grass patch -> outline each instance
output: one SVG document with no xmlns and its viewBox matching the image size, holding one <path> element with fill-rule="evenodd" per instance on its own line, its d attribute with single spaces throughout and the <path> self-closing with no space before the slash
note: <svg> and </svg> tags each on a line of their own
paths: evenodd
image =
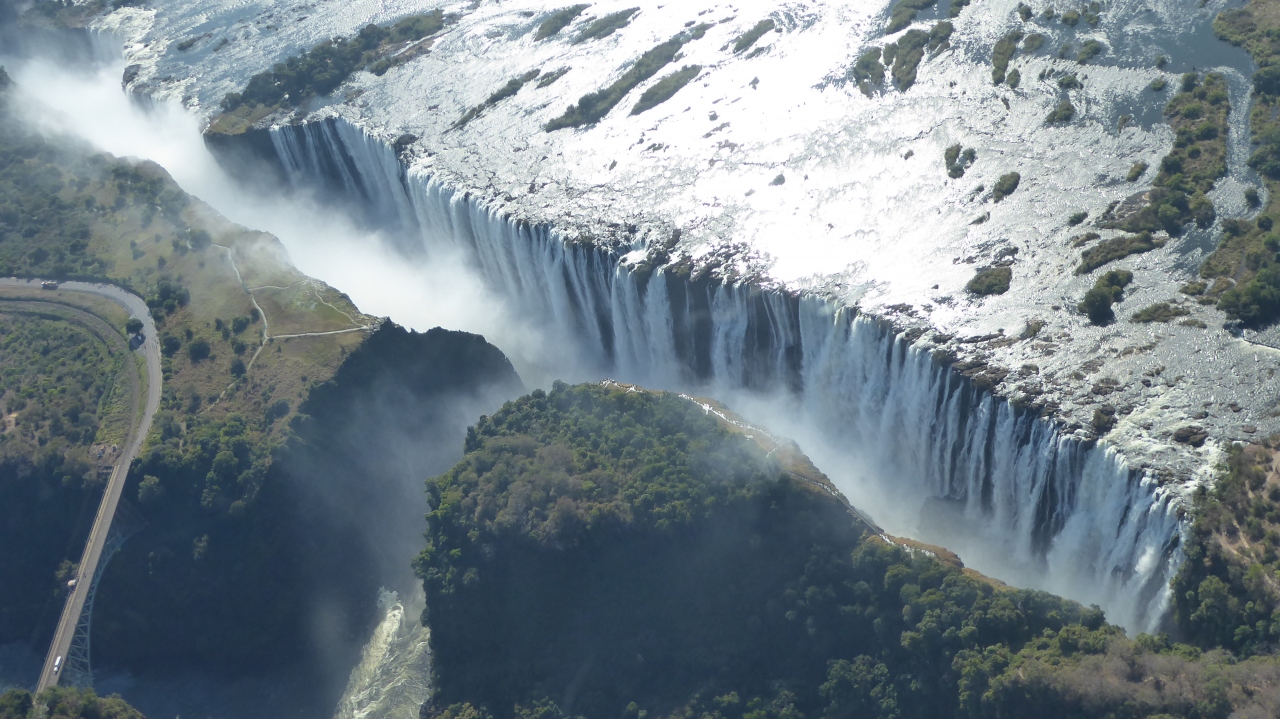
<svg viewBox="0 0 1280 719">
<path fill-rule="evenodd" d="M 772 31 L 776 26 L 775 22 L 771 19 L 766 19 L 760 21 L 750 29 L 745 32 L 736 39 L 733 44 L 733 53 L 739 54 L 750 48 L 762 37 L 768 32 Z"/>
<path fill-rule="evenodd" d="M 1131 315 L 1130 321 L 1136 323 L 1151 323 L 1156 322 L 1167 323 L 1177 318 L 1189 315 L 1190 311 L 1181 306 L 1167 302 L 1159 302 L 1151 305 Z"/>
<path fill-rule="evenodd" d="M 992 197 L 995 202 L 999 202 L 1016 191 L 1020 183 L 1020 174 L 1016 172 L 1011 172 L 1003 175 L 997 180 L 992 189 Z"/>
<path fill-rule="evenodd" d="M 643 92 L 630 114 L 637 115 L 648 110 L 669 99 L 698 75 L 702 69 L 701 65 L 684 66 L 679 70 L 664 76 Z"/>
<path fill-rule="evenodd" d="M 555 35 L 570 24 L 587 8 L 588 4 L 577 4 L 554 12 L 540 24 L 535 34 L 535 40 L 540 41 Z"/>
<path fill-rule="evenodd" d="M 1011 267 L 990 267 L 978 270 L 975 275 L 966 285 L 966 291 L 979 296 L 1001 295 L 1009 289 L 1012 275 Z"/>
<path fill-rule="evenodd" d="M 1132 255 L 1144 253 L 1163 246 L 1164 242 L 1156 239 L 1149 231 L 1136 234 L 1128 235 L 1112 238 L 1101 242 L 1082 253 L 1081 264 L 1075 269 L 1075 274 L 1080 275 L 1086 274 L 1103 265 Z"/>
<path fill-rule="evenodd" d="M 635 7 L 613 13 L 604 17 L 594 20 L 575 37 L 572 44 L 580 44 L 592 40 L 602 39 L 627 26 L 634 15 L 638 12 L 640 8 Z"/>
<path fill-rule="evenodd" d="M 1094 286 L 1087 292 L 1077 308 L 1089 317 L 1091 323 L 1098 325 L 1105 325 L 1114 319 L 1113 305 L 1123 299 L 1123 290 L 1132 280 L 1132 273 L 1124 270 L 1112 270 L 1097 279 Z"/>
<path fill-rule="evenodd" d="M 1053 110 L 1049 114 L 1046 119 L 1046 124 L 1050 125 L 1067 123 L 1075 117 L 1076 110 L 1073 104 L 1069 101 L 1064 100 Z"/>
<path fill-rule="evenodd" d="M 672 61 L 689 37 L 682 33 L 644 53 L 620 78 L 607 87 L 581 97 L 577 103 L 566 109 L 565 113 L 549 122 L 544 129 L 549 132 L 565 128 L 576 128 L 597 122 L 622 100 L 624 96 L 641 83 L 653 76 Z"/>
<path fill-rule="evenodd" d="M 487 110 L 493 107 L 503 100 L 516 95 L 524 85 L 538 77 L 540 73 L 540 69 L 535 69 L 510 80 L 501 88 L 493 93 L 482 103 L 470 109 L 457 121 L 453 125 L 451 129 L 461 128 Z"/>
</svg>

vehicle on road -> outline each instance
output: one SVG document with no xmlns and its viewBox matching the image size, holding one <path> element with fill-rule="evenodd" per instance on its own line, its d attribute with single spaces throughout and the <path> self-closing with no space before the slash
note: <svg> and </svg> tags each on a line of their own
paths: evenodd
<svg viewBox="0 0 1280 719">
<path fill-rule="evenodd" d="M 55 674 L 59 672 L 61 667 L 63 658 L 60 655 L 56 657 L 53 668 L 53 671 Z"/>
<path fill-rule="evenodd" d="M 43 281 L 41 284 L 41 288 L 45 290 L 54 290 L 58 289 L 59 284 L 55 281 Z"/>
</svg>

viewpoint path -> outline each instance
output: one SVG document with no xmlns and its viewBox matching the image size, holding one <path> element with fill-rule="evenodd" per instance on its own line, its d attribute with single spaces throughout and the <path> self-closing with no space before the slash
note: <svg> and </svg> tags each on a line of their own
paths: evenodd
<svg viewBox="0 0 1280 719">
<path fill-rule="evenodd" d="M 145 356 L 147 376 L 145 402 L 142 413 L 125 443 L 125 448 L 112 471 L 79 564 L 74 588 L 67 600 L 37 684 L 37 693 L 58 683 L 61 672 L 53 670 L 58 657 L 65 663 L 80 615 L 84 607 L 125 483 L 130 465 L 144 442 L 160 402 L 162 379 L 161 361 L 155 326 L 149 309 L 143 299 L 115 285 L 69 281 L 60 284 L 51 296 L 64 292 L 81 292 L 104 297 L 124 307 L 132 317 L 143 322 L 145 339 L 140 347 Z M 39 279 L 0 278 L 0 287 L 14 287 L 38 290 L 42 287 Z"/>
</svg>

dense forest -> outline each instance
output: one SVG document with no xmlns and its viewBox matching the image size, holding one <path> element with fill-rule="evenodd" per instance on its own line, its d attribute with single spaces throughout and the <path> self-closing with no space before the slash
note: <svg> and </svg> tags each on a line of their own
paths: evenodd
<svg viewBox="0 0 1280 719">
<path fill-rule="evenodd" d="M 90 689 L 71 689 L 54 687 L 34 697 L 26 690 L 11 690 L 0 694 L 0 719 L 144 719 L 143 715 L 116 694 L 105 698 L 99 697 Z"/>
<path fill-rule="evenodd" d="M 1000 587 L 914 548 L 891 544 L 853 519 L 844 505 L 816 483 L 795 477 L 747 433 L 682 397 L 620 387 L 558 384 L 548 393 L 537 391 L 480 420 L 467 435 L 465 460 L 430 482 L 427 546 L 417 561 L 428 596 L 435 694 L 423 711 L 434 717 L 678 716 L 683 717 L 1004 717 L 1040 714 L 1058 717 L 1226 717 L 1234 709 L 1275 710 L 1280 668 L 1273 659 L 1239 661 L 1151 635 L 1129 640 L 1098 611 L 1044 593 Z"/>
</svg>

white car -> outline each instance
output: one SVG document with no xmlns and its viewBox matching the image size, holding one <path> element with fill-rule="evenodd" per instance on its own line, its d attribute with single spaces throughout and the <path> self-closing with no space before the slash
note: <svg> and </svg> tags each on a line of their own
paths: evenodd
<svg viewBox="0 0 1280 719">
<path fill-rule="evenodd" d="M 62 656 L 57 656 L 54 663 L 53 667 L 53 671 L 56 675 L 59 672 L 62 664 L 62 660 L 63 660 Z"/>
</svg>

